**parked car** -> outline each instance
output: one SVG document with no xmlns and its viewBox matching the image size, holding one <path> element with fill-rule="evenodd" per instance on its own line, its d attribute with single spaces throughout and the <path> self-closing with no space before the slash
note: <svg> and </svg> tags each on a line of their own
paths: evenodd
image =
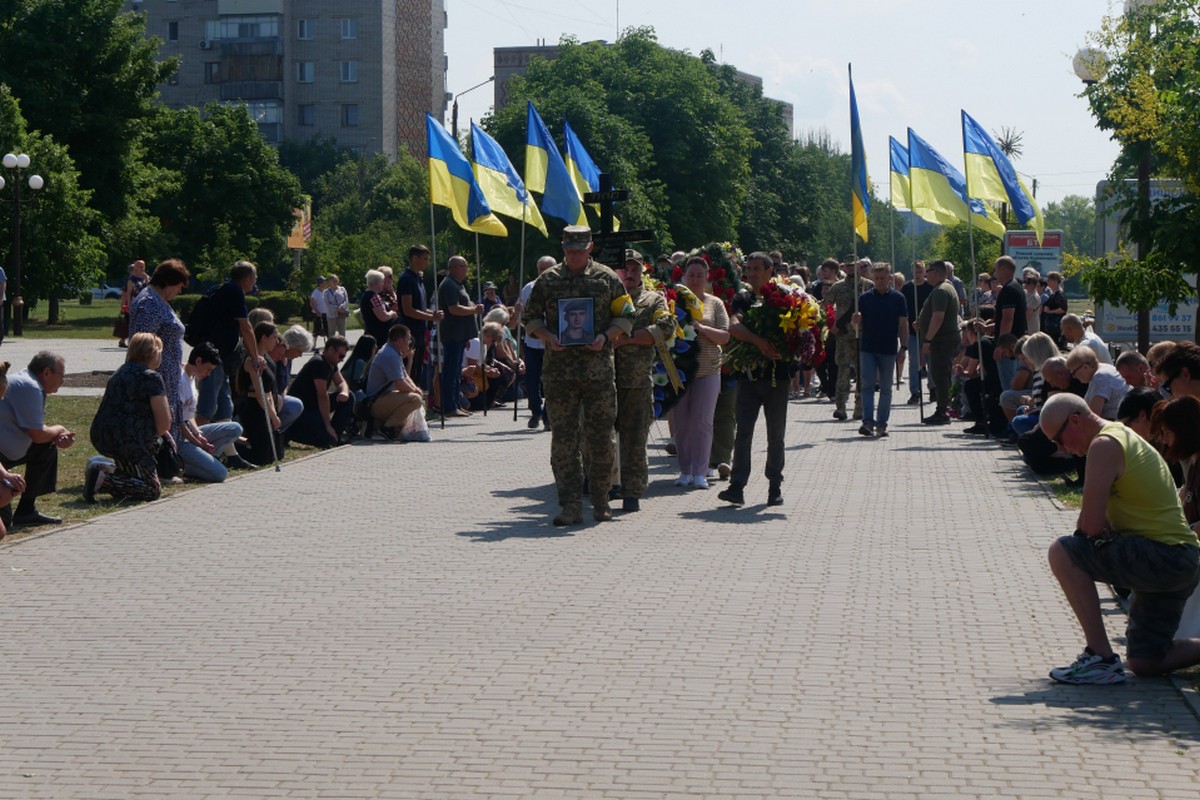
<svg viewBox="0 0 1200 800">
<path fill-rule="evenodd" d="M 116 299 L 120 299 L 122 292 L 121 288 L 110 286 L 106 284 L 99 287 L 91 289 L 93 300 Z"/>
</svg>

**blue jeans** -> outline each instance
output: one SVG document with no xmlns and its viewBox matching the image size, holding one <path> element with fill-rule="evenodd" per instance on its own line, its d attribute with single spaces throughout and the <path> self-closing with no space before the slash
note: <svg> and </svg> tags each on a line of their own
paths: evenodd
<svg viewBox="0 0 1200 800">
<path fill-rule="evenodd" d="M 1027 414 L 1017 415 L 1011 420 L 1010 425 L 1014 433 L 1019 436 L 1031 431 L 1037 426 L 1040 416 L 1040 410 L 1035 410 Z"/>
<path fill-rule="evenodd" d="M 448 414 L 457 410 L 460 391 L 463 360 L 467 341 L 444 341 L 441 380 L 441 403 L 443 412 Z"/>
<path fill-rule="evenodd" d="M 228 380 L 222 365 L 218 364 L 209 375 L 200 382 L 197 391 L 196 416 L 211 420 L 227 420 L 232 417 L 233 407 Z"/>
<path fill-rule="evenodd" d="M 303 402 L 298 398 L 287 396 L 283 396 L 282 408 L 277 412 L 281 423 L 280 432 L 284 432 L 300 417 L 304 410 Z"/>
<path fill-rule="evenodd" d="M 1002 391 L 1011 388 L 1018 366 L 1018 360 L 1002 358 L 996 362 L 998 366 L 998 372 Z"/>
<path fill-rule="evenodd" d="M 865 351 L 860 351 L 860 362 L 863 376 L 860 382 L 863 410 L 863 424 L 870 426 L 877 424 L 886 425 L 889 419 L 897 355 L 876 354 Z M 877 382 L 879 386 L 879 399 L 878 416 L 876 416 L 875 397 L 873 387 Z"/>
<path fill-rule="evenodd" d="M 184 467 L 184 475 L 201 481 L 217 483 L 222 482 L 226 479 L 228 472 L 226 468 L 217 458 L 183 438 L 177 444 Z M 242 435 L 242 428 L 237 422 L 220 422 L 200 426 L 201 433 L 214 447 L 214 453 L 218 453 Z"/>
</svg>

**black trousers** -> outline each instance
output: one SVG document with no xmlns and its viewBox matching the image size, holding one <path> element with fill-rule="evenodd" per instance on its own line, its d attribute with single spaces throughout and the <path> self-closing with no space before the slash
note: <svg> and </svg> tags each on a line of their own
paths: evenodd
<svg viewBox="0 0 1200 800">
<path fill-rule="evenodd" d="M 26 468 L 25 476 L 26 488 L 19 505 L 31 509 L 37 497 L 57 492 L 58 447 L 52 442 L 31 444 L 25 455 L 21 458 L 14 460 L 0 458 L 0 462 L 8 469 L 25 464 Z"/>
<path fill-rule="evenodd" d="M 764 473 L 772 485 L 782 483 L 785 457 L 784 446 L 788 401 L 789 379 L 785 376 L 776 379 L 774 387 L 770 377 L 754 380 L 739 380 L 736 403 L 736 417 L 737 427 L 731 476 L 731 483 L 745 485 L 751 473 L 751 451 L 755 426 L 761 408 L 766 423 L 767 441 L 767 458 Z"/>
<path fill-rule="evenodd" d="M 981 395 L 983 387 L 982 381 L 977 378 L 966 380 L 963 386 L 968 405 L 977 422 L 985 424 L 992 435 L 1000 435 L 1008 429 L 1008 423 L 999 403 L 999 392 L 992 388 L 985 400 Z"/>
</svg>

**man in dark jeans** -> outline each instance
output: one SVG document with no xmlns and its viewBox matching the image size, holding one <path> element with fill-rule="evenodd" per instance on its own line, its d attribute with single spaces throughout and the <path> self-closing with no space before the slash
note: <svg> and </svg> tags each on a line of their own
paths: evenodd
<svg viewBox="0 0 1200 800">
<path fill-rule="evenodd" d="M 456 255 L 449 260 L 447 277 L 441 283 L 438 290 L 438 306 L 446 315 L 441 324 L 439 336 L 443 354 L 441 384 L 441 401 L 444 417 L 469 417 L 471 412 L 461 409 L 458 404 L 464 353 L 467 343 L 478 335 L 479 331 L 477 316 L 483 313 L 483 305 L 473 303 L 464 283 L 468 269 L 467 260 Z"/>
<path fill-rule="evenodd" d="M 730 327 L 731 337 L 753 344 L 773 363 L 752 378 L 739 378 L 736 406 L 737 428 L 730 485 L 718 495 L 719 499 L 735 505 L 744 505 L 744 489 L 751 472 L 751 451 L 754 429 L 761 409 L 766 423 L 768 446 L 765 474 L 769 482 L 767 506 L 778 506 L 784 504 L 781 489 L 785 457 L 784 444 L 790 375 L 796 365 L 787 360 L 771 343 L 739 321 Z M 771 258 L 766 253 L 756 252 L 747 257 L 744 279 L 756 293 L 772 279 L 774 270 Z"/>
<path fill-rule="evenodd" d="M 527 334 L 524 338 L 525 348 L 525 390 L 531 416 L 527 427 L 535 430 L 540 422 L 545 430 L 550 430 L 550 420 L 544 408 L 541 380 L 546 346 L 537 338 Z M 536 278 L 522 288 L 519 298 L 519 305 L 522 313 L 529 301 Z M 537 262 L 536 268 L 539 276 L 557 262 L 553 256 L 542 256 Z"/>
</svg>

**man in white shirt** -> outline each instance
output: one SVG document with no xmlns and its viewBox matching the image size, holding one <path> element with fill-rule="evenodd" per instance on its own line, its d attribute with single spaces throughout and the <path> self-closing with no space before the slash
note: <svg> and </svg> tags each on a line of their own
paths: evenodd
<svg viewBox="0 0 1200 800">
<path fill-rule="evenodd" d="M 1067 314 L 1062 317 L 1061 330 L 1063 336 L 1073 347 L 1083 345 L 1092 349 L 1101 364 L 1113 364 L 1108 347 L 1092 328 L 1085 328 L 1080 318 L 1073 314 Z"/>
<path fill-rule="evenodd" d="M 545 411 L 541 386 L 541 378 L 545 349 L 545 344 L 536 338 L 526 335 L 524 339 L 525 345 L 525 389 L 531 415 L 528 424 L 529 429 L 536 429 L 540 421 L 545 430 L 550 430 L 550 421 Z M 528 303 L 536 278 L 523 287 L 519 296 L 519 306 L 515 315 L 519 318 Z M 538 276 L 556 263 L 555 257 L 543 256 L 537 262 Z"/>
<path fill-rule="evenodd" d="M 317 341 L 318 337 L 322 336 L 329 337 L 326 318 L 328 312 L 325 297 L 325 291 L 328 286 L 328 279 L 324 276 L 318 276 L 316 280 L 316 287 L 310 295 L 310 306 L 313 316 L 313 353 L 319 352 Z"/>
</svg>

